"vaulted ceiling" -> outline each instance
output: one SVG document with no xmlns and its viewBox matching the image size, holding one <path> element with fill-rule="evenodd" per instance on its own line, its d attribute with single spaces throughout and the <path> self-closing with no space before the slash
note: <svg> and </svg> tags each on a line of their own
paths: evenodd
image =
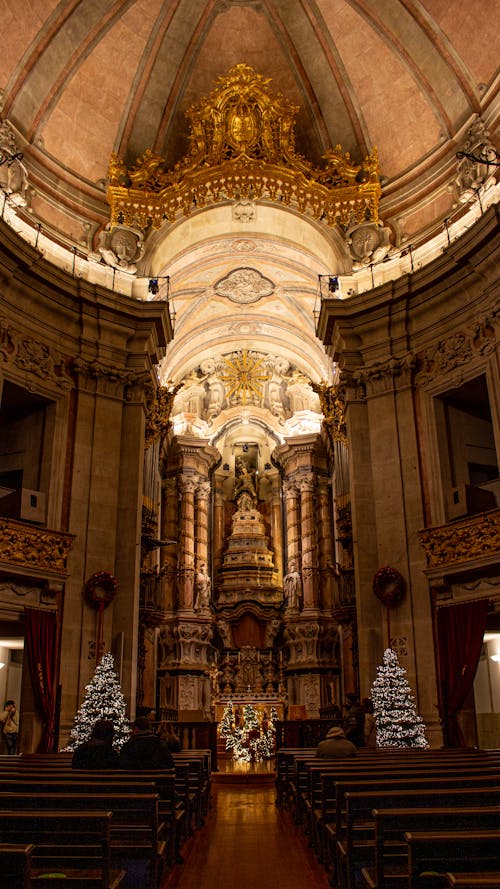
<svg viewBox="0 0 500 889">
<path fill-rule="evenodd" d="M 383 185 L 381 215 L 397 234 L 411 237 L 448 213 L 454 200 L 452 186 L 458 146 L 475 115 L 480 115 L 494 132 L 498 110 L 498 50 L 499 0 L 464 0 L 459 5 L 448 0 L 92 0 L 35 0 L 27 4 L 0 0 L 3 39 L 0 60 L 1 115 L 16 128 L 30 173 L 33 213 L 37 218 L 81 244 L 89 244 L 96 230 L 108 221 L 104 181 L 112 150 L 130 164 L 149 147 L 173 164 L 186 152 L 186 109 L 210 92 L 217 77 L 242 61 L 272 80 L 272 86 L 300 107 L 297 122 L 297 150 L 316 164 L 329 148 L 339 144 L 358 162 L 377 146 Z"/>
</svg>

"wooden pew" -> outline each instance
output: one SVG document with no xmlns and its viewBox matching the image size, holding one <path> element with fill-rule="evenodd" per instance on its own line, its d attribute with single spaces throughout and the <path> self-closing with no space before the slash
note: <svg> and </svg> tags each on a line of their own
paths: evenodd
<svg viewBox="0 0 500 889">
<path fill-rule="evenodd" d="M 28 810 L 22 812 L 5 810 L 0 813 L 0 830 L 3 838 L 12 843 L 26 843 L 31 845 L 31 885 L 44 889 L 48 885 L 53 886 L 57 878 L 48 874 L 64 874 L 64 886 L 77 886 L 81 889 L 118 889 L 125 876 L 125 869 L 111 869 L 110 846 L 110 826 L 112 815 L 111 811 L 47 812 Z M 10 884 L 17 889 L 17 883 Z M 6 877 L 2 871 L 2 880 Z"/>
<path fill-rule="evenodd" d="M 375 799 L 377 793 L 387 791 L 401 791 L 406 794 L 412 791 L 422 792 L 426 790 L 436 791 L 447 790 L 458 790 L 469 787 L 476 787 L 490 788 L 494 779 L 490 775 L 474 774 L 457 776 L 447 773 L 444 778 L 433 775 L 420 775 L 416 772 L 402 777 L 395 777 L 388 774 L 379 774 L 379 778 L 357 776 L 358 780 L 353 779 L 333 780 L 333 790 L 336 796 L 335 821 L 328 822 L 325 826 L 326 843 L 328 843 L 332 864 L 339 877 L 343 875 L 338 870 L 339 859 L 341 863 L 344 850 L 342 844 L 339 849 L 337 843 L 345 838 L 346 794 L 373 792 Z M 329 776 L 325 775 L 324 780 L 326 784 L 329 780 Z M 376 803 L 374 807 L 382 807 Z"/>
<path fill-rule="evenodd" d="M 446 873 L 447 885 L 449 887 L 459 889 L 499 889 L 500 885 L 500 871 L 496 871 L 489 873 L 480 872 L 476 873 L 464 873 L 460 874 L 450 873 Z"/>
<path fill-rule="evenodd" d="M 500 823 L 500 784 L 495 795 L 490 790 L 482 798 L 479 792 L 471 793 L 467 802 L 471 799 L 480 805 L 464 805 L 464 793 L 441 793 L 426 792 L 424 799 L 406 796 L 406 802 L 411 799 L 411 807 L 373 810 L 373 829 L 371 833 L 371 844 L 360 849 L 353 843 L 349 861 L 352 886 L 352 872 L 361 870 L 363 885 L 369 889 L 395 889 L 398 885 L 406 888 L 408 880 L 407 865 L 407 848 L 404 838 L 405 831 L 446 828 L 456 830 L 494 828 Z M 357 800 L 348 799 L 348 811 L 352 804 L 361 801 L 361 793 Z M 498 802 L 495 806 L 486 804 L 496 796 Z M 372 800 L 365 800 L 369 806 Z"/>
<path fill-rule="evenodd" d="M 466 786 L 477 781 L 484 785 L 494 781 L 498 773 L 497 767 L 481 769 L 480 775 L 476 770 L 479 766 L 470 765 L 466 768 L 449 766 L 436 768 L 412 766 L 405 768 L 393 768 L 381 765 L 377 768 L 364 766 L 359 769 L 351 765 L 340 765 L 318 770 L 318 766 L 311 768 L 311 775 L 317 777 L 319 784 L 319 800 L 315 794 L 311 807 L 312 828 L 311 835 L 319 851 L 320 860 L 327 866 L 336 867 L 337 859 L 344 854 L 336 849 L 336 842 L 343 837 L 344 826 L 345 793 L 368 790 L 378 791 L 383 790 L 390 785 L 396 789 L 411 788 L 414 781 L 417 788 L 432 787 L 435 781 L 441 787 L 458 785 Z"/>
<path fill-rule="evenodd" d="M 68 791 L 52 793 L 39 793 L 29 794 L 1 791 L 0 796 L 0 812 L 11 811 L 70 812 L 74 814 L 84 810 L 111 811 L 113 815 L 111 826 L 110 842 L 112 862 L 115 867 L 124 867 L 128 861 L 137 860 L 144 863 L 148 870 L 148 878 L 147 883 L 151 889 L 157 889 L 160 869 L 166 857 L 167 843 L 163 837 L 164 829 L 159 818 L 159 797 L 157 793 L 95 793 L 91 792 L 79 793 Z"/>
<path fill-rule="evenodd" d="M 479 871 L 498 870 L 500 839 L 500 828 L 481 831 L 430 831 L 406 832 L 404 836 L 408 846 L 408 889 L 424 889 L 428 887 L 447 886 L 446 873 L 450 871 L 470 871 L 475 869 Z"/>
<path fill-rule="evenodd" d="M 0 845 L 0 873 L 7 887 L 12 887 L 12 889 L 31 889 L 31 856 L 33 848 L 32 844 L 15 844 L 3 842 Z"/>
</svg>

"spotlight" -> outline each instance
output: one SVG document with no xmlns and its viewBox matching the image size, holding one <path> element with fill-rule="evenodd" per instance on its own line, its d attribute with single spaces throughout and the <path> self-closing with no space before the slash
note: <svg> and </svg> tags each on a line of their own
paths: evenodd
<svg viewBox="0 0 500 889">
<path fill-rule="evenodd" d="M 337 291 L 339 289 L 339 285 L 338 278 L 336 277 L 329 277 L 328 282 L 328 290 L 333 293 Z"/>
<path fill-rule="evenodd" d="M 149 281 L 148 288 L 148 292 L 156 296 L 159 292 L 159 286 L 158 279 L 156 278 L 150 278 Z"/>
<path fill-rule="evenodd" d="M 248 452 L 248 445 L 246 442 L 242 447 L 243 452 Z"/>
</svg>

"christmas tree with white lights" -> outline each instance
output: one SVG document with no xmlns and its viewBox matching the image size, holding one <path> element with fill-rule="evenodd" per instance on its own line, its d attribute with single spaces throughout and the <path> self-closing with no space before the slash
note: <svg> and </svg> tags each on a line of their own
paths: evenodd
<svg viewBox="0 0 500 889">
<path fill-rule="evenodd" d="M 70 734 L 70 741 L 65 751 L 73 751 L 84 742 L 90 739 L 93 726 L 98 720 L 103 719 L 112 720 L 115 731 L 113 742 L 114 748 L 120 748 L 130 736 L 129 722 L 126 716 L 126 705 L 117 676 L 114 670 L 114 659 L 110 652 L 104 654 L 91 681 L 86 687 L 86 696 L 75 717 L 74 725 Z"/>
<path fill-rule="evenodd" d="M 425 735 L 425 726 L 421 717 L 417 714 L 413 695 L 405 677 L 406 671 L 400 666 L 396 653 L 389 648 L 384 652 L 383 663 L 377 668 L 377 675 L 372 686 L 370 696 L 373 703 L 376 726 L 376 741 L 378 747 L 412 747 L 427 748 L 429 745 Z"/>
</svg>

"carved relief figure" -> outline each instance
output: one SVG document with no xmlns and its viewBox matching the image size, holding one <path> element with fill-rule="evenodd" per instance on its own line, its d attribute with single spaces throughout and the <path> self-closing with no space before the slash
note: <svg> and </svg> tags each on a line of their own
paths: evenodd
<svg viewBox="0 0 500 889">
<path fill-rule="evenodd" d="M 98 249 L 105 262 L 112 267 L 118 268 L 129 273 L 134 274 L 137 270 L 137 262 L 141 257 L 144 251 L 144 243 L 142 231 L 118 224 L 111 232 L 108 225 L 105 231 L 101 232 L 99 236 L 100 243 Z"/>
</svg>

